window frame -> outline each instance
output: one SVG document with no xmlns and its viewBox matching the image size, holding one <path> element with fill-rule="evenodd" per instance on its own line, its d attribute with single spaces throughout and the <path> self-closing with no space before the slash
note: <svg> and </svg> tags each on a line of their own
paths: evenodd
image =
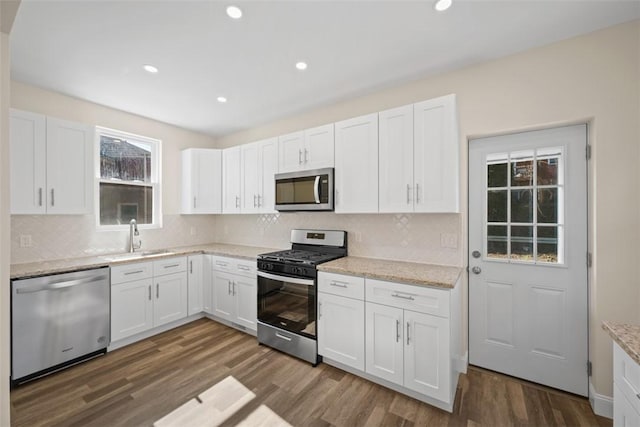
<svg viewBox="0 0 640 427">
<path fill-rule="evenodd" d="M 162 228 L 163 215 L 162 210 L 162 141 L 158 139 L 96 125 L 94 149 L 95 149 L 94 173 L 94 205 L 96 228 L 97 231 L 120 231 L 129 229 L 129 224 L 116 224 L 102 225 L 100 221 L 100 183 L 138 185 L 152 188 L 152 224 L 138 224 L 138 229 L 157 229 Z M 151 146 L 151 171 L 149 183 L 142 183 L 101 178 L 100 161 L 101 163 L 100 149 L 101 136 L 105 136 L 115 138 L 148 144 Z"/>
</svg>

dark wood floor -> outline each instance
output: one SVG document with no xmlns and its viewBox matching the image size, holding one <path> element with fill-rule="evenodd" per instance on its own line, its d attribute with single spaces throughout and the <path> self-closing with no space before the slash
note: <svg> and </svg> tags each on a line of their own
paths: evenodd
<svg viewBox="0 0 640 427">
<path fill-rule="evenodd" d="M 453 415 L 324 364 L 315 367 L 266 347 L 257 345 L 255 338 L 207 319 L 203 319 L 110 353 L 104 356 L 17 388 L 11 392 L 11 417 L 13 426 L 148 426 L 228 376 L 233 376 L 257 396 L 222 425 L 231 426 L 239 423 L 261 405 L 265 405 L 293 426 L 507 426 L 611 426 L 611 421 L 594 415 L 585 399 L 473 367 L 460 378 Z"/>
</svg>

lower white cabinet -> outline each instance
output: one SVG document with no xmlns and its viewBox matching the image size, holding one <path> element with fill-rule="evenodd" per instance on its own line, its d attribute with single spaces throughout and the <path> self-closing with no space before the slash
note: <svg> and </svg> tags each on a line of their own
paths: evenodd
<svg viewBox="0 0 640 427">
<path fill-rule="evenodd" d="M 364 333 L 365 329 L 364 316 L 364 301 L 326 293 L 318 292 L 318 352 L 321 356 L 330 358 L 344 364 L 360 370 L 364 370 L 365 355 L 364 348 Z"/>
<path fill-rule="evenodd" d="M 197 314 L 204 311 L 204 259 L 205 255 L 192 255 L 187 258 L 188 278 L 188 314 L 189 316 Z"/>
<path fill-rule="evenodd" d="M 257 329 L 257 287 L 256 262 L 216 256 L 212 257 L 212 315 L 254 331 Z"/>
<path fill-rule="evenodd" d="M 403 326 L 403 309 L 367 302 L 366 307 L 366 372 L 391 382 L 403 385 L 404 347 L 402 330 Z"/>
<path fill-rule="evenodd" d="M 614 371 L 614 394 L 613 398 L 614 412 L 614 418 L 613 423 L 614 427 L 635 427 L 640 426 L 640 365 L 631 358 L 618 344 L 614 342 L 613 347 Z"/>
<path fill-rule="evenodd" d="M 187 317 L 187 282 L 186 261 L 185 257 L 176 257 L 153 262 L 153 271 L 157 273 L 152 276 L 149 268 L 150 263 L 129 264 L 112 268 L 111 299 L 111 341 L 114 342 L 162 325 Z M 140 275 L 148 276 L 140 279 Z M 167 270 L 167 274 L 162 273 Z"/>
</svg>

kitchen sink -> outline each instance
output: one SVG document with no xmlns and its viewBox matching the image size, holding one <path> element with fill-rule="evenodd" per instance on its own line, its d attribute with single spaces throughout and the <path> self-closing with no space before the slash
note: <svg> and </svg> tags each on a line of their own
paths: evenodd
<svg viewBox="0 0 640 427">
<path fill-rule="evenodd" d="M 147 258 L 169 255 L 175 254 L 173 252 L 168 250 L 162 249 L 164 250 L 154 250 L 137 252 L 129 253 L 117 254 L 105 256 L 103 258 L 110 262 L 118 261 L 122 261 L 134 259 Z"/>
</svg>

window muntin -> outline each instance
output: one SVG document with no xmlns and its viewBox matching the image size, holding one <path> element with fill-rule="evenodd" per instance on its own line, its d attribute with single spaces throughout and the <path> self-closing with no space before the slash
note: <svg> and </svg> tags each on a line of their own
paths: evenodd
<svg viewBox="0 0 640 427">
<path fill-rule="evenodd" d="M 136 219 L 139 225 L 150 227 L 161 227 L 160 181 L 160 141 L 154 139 L 103 128 L 98 128 L 97 135 L 97 142 L 99 154 L 96 172 L 98 184 L 97 213 L 97 226 L 102 229 L 118 229 L 129 224 L 131 219 Z"/>
<path fill-rule="evenodd" d="M 564 181 L 562 164 L 563 160 L 562 147 L 539 149 L 489 155 L 486 160 L 487 186 L 485 217 L 485 251 L 487 259 L 530 263 L 563 264 L 564 260 Z"/>
</svg>

